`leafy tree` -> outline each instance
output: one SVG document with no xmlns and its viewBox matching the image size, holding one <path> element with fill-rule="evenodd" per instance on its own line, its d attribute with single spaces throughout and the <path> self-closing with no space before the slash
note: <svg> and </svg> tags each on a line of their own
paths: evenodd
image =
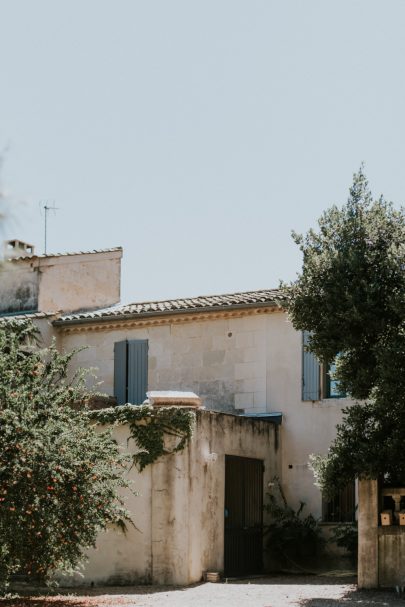
<svg viewBox="0 0 405 607">
<path fill-rule="evenodd" d="M 29 322 L 4 320 L 0 324 L 0 584 L 5 587 L 13 573 L 20 573 L 44 581 L 58 570 L 71 570 L 83 559 L 85 550 L 94 545 L 99 531 L 112 522 L 123 527 L 128 518 L 118 491 L 127 484 L 123 479 L 123 472 L 126 462 L 110 432 L 98 432 L 78 404 L 87 395 L 85 387 L 85 373 L 80 371 L 70 377 L 68 373 L 69 364 L 75 353 L 59 354 L 53 346 L 43 350 L 38 349 L 36 328 Z"/>
<path fill-rule="evenodd" d="M 297 280 L 288 286 L 289 296 L 288 309 L 295 329 L 309 331 L 311 335 L 309 348 L 326 364 L 337 361 L 335 378 L 340 382 L 340 387 L 354 398 L 367 402 L 357 403 L 346 410 L 327 458 L 315 457 L 313 463 L 318 480 L 325 493 L 331 494 L 355 475 L 374 478 L 384 474 L 393 480 L 405 475 L 405 423 L 405 231 L 405 209 L 397 210 L 382 198 L 373 200 L 364 172 L 361 168 L 354 178 L 347 203 L 341 208 L 333 206 L 320 217 L 318 231 L 311 230 L 304 236 L 293 234 L 303 254 L 303 269 Z"/>
</svg>

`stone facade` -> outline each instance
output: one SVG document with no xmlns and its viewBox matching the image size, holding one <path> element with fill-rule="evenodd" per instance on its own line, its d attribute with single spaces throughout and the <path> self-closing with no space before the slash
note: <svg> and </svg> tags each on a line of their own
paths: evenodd
<svg viewBox="0 0 405 607">
<path fill-rule="evenodd" d="M 308 465 L 310 453 L 325 453 L 334 437 L 336 424 L 341 421 L 343 408 L 351 402 L 342 398 L 302 401 L 302 335 L 294 330 L 286 314 L 272 298 L 275 292 L 249 293 L 198 299 L 198 307 L 192 308 L 195 299 L 187 300 L 187 308 L 181 309 L 185 300 L 140 304 L 143 310 L 154 309 L 153 315 L 132 313 L 136 306 L 127 306 L 121 315 L 118 308 L 111 308 L 106 316 L 89 313 L 72 320 L 61 318 L 57 311 L 94 310 L 119 302 L 121 248 L 104 251 L 74 255 L 28 256 L 8 262 L 30 280 L 37 280 L 37 309 L 51 315 L 46 318 L 33 316 L 39 325 L 46 344 L 55 337 L 58 348 L 63 351 L 84 347 L 75 358 L 75 365 L 96 368 L 102 391 L 114 397 L 114 343 L 124 340 L 148 340 L 148 389 L 192 391 L 200 396 L 205 408 L 223 413 L 247 413 L 253 415 L 280 411 L 283 417 L 279 472 L 288 501 L 293 507 L 304 501 L 308 510 L 317 518 L 322 515 L 322 500 Z M 1 281 L 2 301 L 5 288 L 6 282 Z"/>
<path fill-rule="evenodd" d="M 307 467 L 310 453 L 326 453 L 335 433 L 336 424 L 341 421 L 342 408 L 348 404 L 348 399 L 326 399 L 314 402 L 301 400 L 302 371 L 302 354 L 301 335 L 294 330 L 284 311 L 273 307 L 239 311 L 234 315 L 230 312 L 206 314 L 185 316 L 168 316 L 150 321 L 143 320 L 138 323 L 124 319 L 110 323 L 85 323 L 75 326 L 58 326 L 58 344 L 64 350 L 86 346 L 78 355 L 75 363 L 85 367 L 96 367 L 98 376 L 103 382 L 101 389 L 110 395 L 114 394 L 114 343 L 126 339 L 147 339 L 149 344 L 148 390 L 176 390 L 193 391 L 201 397 L 204 406 L 212 410 L 230 412 L 241 410 L 253 414 L 271 412 L 283 413 L 282 479 L 287 498 L 292 505 L 298 505 L 302 499 L 316 518 L 322 515 L 321 494 L 315 486 L 312 471 Z"/>
</svg>

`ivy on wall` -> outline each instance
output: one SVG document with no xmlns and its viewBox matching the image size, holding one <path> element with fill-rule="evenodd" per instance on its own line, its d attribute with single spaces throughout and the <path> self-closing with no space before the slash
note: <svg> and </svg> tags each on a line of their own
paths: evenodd
<svg viewBox="0 0 405 607">
<path fill-rule="evenodd" d="M 88 412 L 90 418 L 99 424 L 123 425 L 128 423 L 130 430 L 130 436 L 135 442 L 139 450 L 133 456 L 133 461 L 140 471 L 163 455 L 182 451 L 188 444 L 192 436 L 195 414 L 192 410 L 173 406 L 169 407 L 153 407 L 149 405 L 136 406 L 129 404 Z M 165 446 L 165 436 L 176 437 L 178 441 L 173 448 L 169 449 Z"/>
</svg>

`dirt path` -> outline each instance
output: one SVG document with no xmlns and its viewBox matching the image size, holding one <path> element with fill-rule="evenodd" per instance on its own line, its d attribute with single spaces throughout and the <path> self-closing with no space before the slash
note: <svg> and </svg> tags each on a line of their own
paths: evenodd
<svg viewBox="0 0 405 607">
<path fill-rule="evenodd" d="M 405 606 L 405 600 L 399 597 L 392 591 L 357 591 L 353 580 L 310 576 L 277 576 L 248 580 L 244 580 L 215 584 L 209 583 L 183 588 L 142 586 L 123 588 L 100 588 L 50 597 L 33 597 L 22 599 L 0 600 L 0 607 L 157 607 L 280 607 L 376 607 Z"/>
</svg>

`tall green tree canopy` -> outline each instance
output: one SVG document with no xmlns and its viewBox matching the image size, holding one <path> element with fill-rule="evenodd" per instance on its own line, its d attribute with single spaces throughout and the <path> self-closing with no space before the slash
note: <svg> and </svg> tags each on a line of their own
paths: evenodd
<svg viewBox="0 0 405 607">
<path fill-rule="evenodd" d="M 61 354 L 53 347 L 41 351 L 36 344 L 37 333 L 33 325 L 26 321 L 1 320 L 0 325 L 0 585 L 6 586 L 12 573 L 25 574 L 33 578 L 45 579 L 57 570 L 71 570 L 82 560 L 86 549 L 94 545 L 99 531 L 111 523 L 123 524 L 127 517 L 119 492 L 126 484 L 123 473 L 126 462 L 110 432 L 98 432 L 87 414 L 77 405 L 86 395 L 85 374 L 79 371 L 71 377 L 68 372 L 69 364 L 75 353 Z"/>
<path fill-rule="evenodd" d="M 326 460 L 318 458 L 315 468 L 325 492 L 330 492 L 354 475 L 375 477 L 384 473 L 397 478 L 405 468 L 405 456 L 400 444 L 405 444 L 405 429 L 402 416 L 405 412 L 405 216 L 403 207 L 398 210 L 383 199 L 373 200 L 364 172 L 362 168 L 354 177 L 347 203 L 341 208 L 332 205 L 319 219 L 317 230 L 310 230 L 305 236 L 294 234 L 294 238 L 303 253 L 303 269 L 296 281 L 288 286 L 289 296 L 288 310 L 295 329 L 308 331 L 311 335 L 309 349 L 327 364 L 337 359 L 336 379 L 340 381 L 341 387 L 355 399 L 368 401 L 354 405 L 348 409 Z"/>
</svg>

